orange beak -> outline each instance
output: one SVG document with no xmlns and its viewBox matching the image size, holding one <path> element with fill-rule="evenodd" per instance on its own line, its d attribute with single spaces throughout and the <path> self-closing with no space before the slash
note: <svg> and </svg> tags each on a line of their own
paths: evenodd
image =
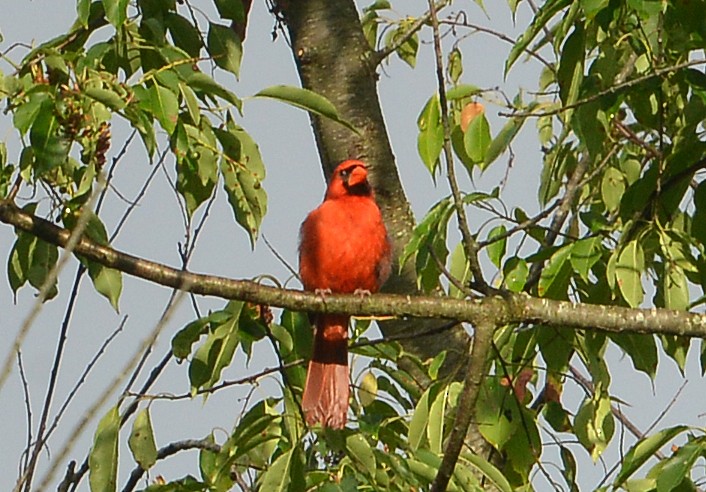
<svg viewBox="0 0 706 492">
<path fill-rule="evenodd" d="M 348 178 L 348 187 L 354 187 L 358 185 L 363 184 L 367 181 L 367 168 L 360 166 L 353 168 Z"/>
</svg>

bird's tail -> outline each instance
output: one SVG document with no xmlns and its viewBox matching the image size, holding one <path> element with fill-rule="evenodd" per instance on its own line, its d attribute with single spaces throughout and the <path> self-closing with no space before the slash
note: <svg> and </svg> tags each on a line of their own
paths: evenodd
<svg viewBox="0 0 706 492">
<path fill-rule="evenodd" d="M 311 425 L 318 423 L 325 427 L 340 429 L 344 427 L 346 423 L 349 404 L 349 380 L 348 357 L 348 326 L 349 316 L 341 315 L 320 315 L 316 322 L 315 335 L 313 353 L 309 366 L 302 401 L 302 406 L 307 423 Z"/>
</svg>

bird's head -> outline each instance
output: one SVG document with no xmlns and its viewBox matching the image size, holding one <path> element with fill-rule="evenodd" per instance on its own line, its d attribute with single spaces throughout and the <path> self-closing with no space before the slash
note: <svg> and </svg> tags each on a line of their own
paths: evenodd
<svg viewBox="0 0 706 492">
<path fill-rule="evenodd" d="M 355 160 L 347 160 L 338 165 L 333 174 L 329 183 L 326 195 L 326 199 L 336 198 L 348 195 L 367 196 L 372 196 L 372 190 L 367 178 L 368 173 L 366 164 L 361 161 Z"/>
</svg>

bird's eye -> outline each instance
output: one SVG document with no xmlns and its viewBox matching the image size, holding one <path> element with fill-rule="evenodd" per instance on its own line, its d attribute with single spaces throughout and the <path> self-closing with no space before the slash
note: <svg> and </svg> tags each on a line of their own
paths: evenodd
<svg viewBox="0 0 706 492">
<path fill-rule="evenodd" d="M 340 176 L 343 178 L 347 178 L 351 172 L 347 169 L 340 171 Z"/>
</svg>

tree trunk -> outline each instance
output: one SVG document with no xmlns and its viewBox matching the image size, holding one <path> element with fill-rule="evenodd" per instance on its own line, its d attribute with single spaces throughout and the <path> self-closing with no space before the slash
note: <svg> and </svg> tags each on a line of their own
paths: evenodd
<svg viewBox="0 0 706 492">
<path fill-rule="evenodd" d="M 400 181 L 378 98 L 375 57 L 363 34 L 355 4 L 352 0 L 280 0 L 278 4 L 289 32 L 293 52 L 302 86 L 326 97 L 335 105 L 340 115 L 360 130 L 360 135 L 329 119 L 311 115 L 312 125 L 324 171 L 327 178 L 338 163 L 348 158 L 359 158 L 370 166 L 371 180 L 393 244 L 395 259 L 399 256 L 412 234 L 414 219 Z M 424 360 L 444 350 L 449 350 L 446 361 L 446 375 L 465 364 L 464 357 L 467 353 L 468 338 L 464 330 L 459 327 L 433 337 L 415 338 L 403 341 L 403 347 Z M 410 261 L 401 273 L 395 260 L 393 273 L 384 290 L 397 293 L 417 293 L 415 273 Z M 440 321 L 422 320 L 407 321 L 398 320 L 380 323 L 385 336 L 393 335 L 423 324 L 431 325 Z"/>
</svg>

